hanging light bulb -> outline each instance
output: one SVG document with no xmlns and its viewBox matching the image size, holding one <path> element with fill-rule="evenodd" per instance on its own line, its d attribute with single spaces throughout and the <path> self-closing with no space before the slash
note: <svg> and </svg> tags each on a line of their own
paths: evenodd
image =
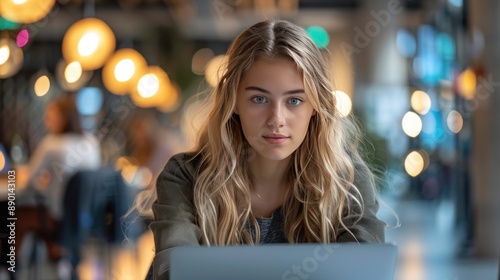
<svg viewBox="0 0 500 280">
<path fill-rule="evenodd" d="M 42 75 L 36 79 L 34 86 L 34 91 L 36 96 L 40 97 L 44 96 L 49 92 L 51 85 L 49 77 L 46 75 Z"/>
<path fill-rule="evenodd" d="M 103 82 L 105 87 L 111 92 L 115 94 L 121 95 L 129 93 L 129 92 L 133 86 L 133 82 L 137 82 L 140 76 L 144 72 L 147 67 L 147 62 L 141 54 L 135 50 L 131 49 L 120 49 L 113 55 L 103 68 Z"/>
<path fill-rule="evenodd" d="M 82 75 L 82 68 L 79 62 L 75 61 L 70 63 L 65 67 L 64 74 L 64 76 L 67 82 L 70 83 L 74 83 L 80 79 Z"/>
<path fill-rule="evenodd" d="M 10 77 L 14 75 L 18 72 L 22 65 L 23 59 L 23 52 L 16 44 L 13 40 L 6 38 L 2 38 L 4 39 L 0 39 L 0 78 L 6 78 Z"/>
<path fill-rule="evenodd" d="M 0 9 L 2 17 L 10 21 L 18 23 L 23 23 L 27 24 L 36 22 L 42 19 L 47 16 L 54 6 L 56 0 L 0 0 Z"/>
<path fill-rule="evenodd" d="M 0 65 L 4 64 L 9 58 L 10 56 L 10 49 L 8 45 L 2 45 L 4 46 L 0 46 Z"/>
<path fill-rule="evenodd" d="M 68 30 L 63 39 L 63 55 L 66 61 L 71 62 L 75 61 L 79 62 L 83 70 L 94 70 L 100 68 L 114 51 L 116 45 L 115 36 L 109 26 L 101 20 L 94 18 L 87 18 L 74 23 Z"/>
<path fill-rule="evenodd" d="M 404 116 L 402 120 L 402 127 L 404 132 L 409 136 L 413 138 L 414 138 L 419 135 L 422 130 L 422 121 L 421 119 L 416 113 L 409 111 Z"/>
<path fill-rule="evenodd" d="M 31 76 L 29 84 L 32 93 L 38 98 L 42 98 L 46 97 L 53 96 L 53 92 L 55 88 L 55 81 L 51 73 L 46 69 L 42 69 L 38 71 L 38 72 Z"/>
<path fill-rule="evenodd" d="M 168 76 L 163 69 L 157 66 L 150 66 L 139 78 L 134 84 L 131 91 L 131 99 L 137 106 L 145 108 L 157 107 L 167 102 L 169 98 L 172 85 Z"/>
<path fill-rule="evenodd" d="M 68 91 L 76 91 L 80 89 L 92 78 L 93 72 L 91 71 L 83 71 L 83 70 L 79 62 L 74 61 L 70 63 L 66 63 L 62 58 L 56 66 L 56 77 L 59 84 L 63 90 Z"/>
</svg>

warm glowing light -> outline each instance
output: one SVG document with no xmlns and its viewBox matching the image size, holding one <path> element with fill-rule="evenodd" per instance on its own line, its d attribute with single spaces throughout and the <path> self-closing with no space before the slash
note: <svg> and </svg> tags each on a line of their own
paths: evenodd
<svg viewBox="0 0 500 280">
<path fill-rule="evenodd" d="M 416 92 L 415 90 L 411 96 L 411 107 L 418 113 L 422 115 L 423 115 L 427 114 L 431 107 L 431 100 L 428 94 L 422 91 L 418 90 Z"/>
<path fill-rule="evenodd" d="M 418 176 L 423 170 L 425 164 L 424 159 L 420 153 L 416 151 L 412 151 L 406 158 L 404 164 L 406 172 L 411 176 L 414 177 Z"/>
<path fill-rule="evenodd" d="M 110 58 L 104 67 L 102 73 L 104 86 L 111 92 L 119 95 L 128 94 L 137 84 L 140 77 L 144 75 L 147 68 L 147 63 L 143 56 L 140 53 L 133 49 L 120 49 Z"/>
<path fill-rule="evenodd" d="M 55 0 L 0 0 L 0 9 L 2 17 L 12 22 L 21 23 L 25 23 L 27 24 L 36 22 L 47 16 L 52 9 L 55 3 Z"/>
<path fill-rule="evenodd" d="M 137 87 L 138 91 L 141 96 L 145 98 L 148 98 L 154 95 L 158 92 L 160 86 L 159 84 L 159 80 L 157 76 L 153 74 L 146 74 L 140 78 Z"/>
<path fill-rule="evenodd" d="M 45 75 L 41 75 L 36 81 L 34 85 L 34 91 L 36 95 L 40 97 L 46 95 L 47 93 L 50 89 L 51 84 L 50 83 L 50 79 Z"/>
<path fill-rule="evenodd" d="M 103 65 L 114 52 L 116 43 L 114 33 L 107 24 L 101 20 L 94 18 L 86 18 L 75 23 L 69 28 L 64 37 L 62 47 L 63 51 L 63 55 L 66 61 L 75 61 L 79 62 L 83 70 L 94 70 L 103 66 Z"/>
<path fill-rule="evenodd" d="M 83 71 L 83 70 L 79 62 L 75 61 L 68 64 L 63 58 L 57 63 L 55 72 L 58 84 L 60 85 L 62 90 L 67 91 L 77 91 L 84 87 L 88 81 L 92 78 L 93 72 L 91 71 Z"/>
<path fill-rule="evenodd" d="M 117 63 L 117 64 L 114 70 L 114 75 L 117 81 L 122 82 L 124 82 L 130 80 L 135 72 L 135 66 L 134 62 L 130 59 L 124 59 Z"/>
<path fill-rule="evenodd" d="M 20 69 L 22 65 L 24 57 L 23 52 L 17 45 L 16 42 L 9 38 L 2 38 L 0 41 L 0 78 L 7 78 L 12 76 L 17 73 Z"/>
<path fill-rule="evenodd" d="M 82 70 L 81 66 L 79 62 L 74 61 L 67 65 L 64 72 L 64 76 L 67 82 L 70 83 L 74 83 L 80 79 L 82 75 Z"/>
<path fill-rule="evenodd" d="M 334 91 L 334 94 L 336 98 L 336 108 L 341 117 L 345 117 L 349 115 L 352 109 L 352 102 L 350 97 L 345 92 L 341 91 Z"/>
<path fill-rule="evenodd" d="M 10 56 L 10 50 L 8 46 L 6 45 L 4 45 L 0 47 L 0 65 L 4 64 L 9 58 Z"/>
<path fill-rule="evenodd" d="M 207 81 L 211 86 L 215 88 L 219 82 L 220 80 L 227 70 L 227 65 L 228 57 L 225 55 L 218 55 L 220 56 L 216 56 L 208 62 L 205 73 L 205 77 Z"/>
<path fill-rule="evenodd" d="M 157 109 L 165 113 L 173 112 L 174 111 L 179 107 L 181 98 L 180 95 L 180 89 L 178 85 L 176 84 L 171 84 L 171 87 L 169 92 L 168 99 L 157 107 Z"/>
<path fill-rule="evenodd" d="M 421 119 L 416 113 L 412 112 L 407 112 L 404 116 L 402 120 L 402 127 L 404 131 L 408 136 L 413 137 L 414 137 L 418 136 L 422 129 L 422 121 Z"/>
<path fill-rule="evenodd" d="M 448 127 L 451 131 L 455 133 L 459 133 L 461 130 L 463 126 L 463 118 L 460 113 L 455 110 L 452 110 L 448 115 L 447 119 L 447 123 Z"/>
<path fill-rule="evenodd" d="M 172 86 L 170 80 L 168 76 L 163 69 L 157 66 L 150 66 L 139 79 L 136 85 L 132 87 L 131 96 L 132 101 L 138 106 L 145 108 L 157 107 L 168 102 L 172 90 Z"/>
<path fill-rule="evenodd" d="M 2 171 L 5 167 L 6 162 L 5 157 L 2 151 L 0 149 L 0 171 Z"/>
<path fill-rule="evenodd" d="M 121 156 L 121 157 L 118 158 L 115 163 L 115 170 L 119 171 L 120 170 L 121 170 L 127 166 L 131 165 L 129 158 Z"/>
<path fill-rule="evenodd" d="M 82 56 L 87 57 L 93 54 L 97 49 L 99 45 L 100 41 L 99 34 L 96 32 L 88 32 L 87 34 L 83 35 L 78 44 L 78 53 Z"/>
<path fill-rule="evenodd" d="M 471 100 L 475 98 L 477 79 L 475 74 L 471 69 L 467 69 L 459 75 L 457 79 L 458 85 L 458 91 L 461 96 L 466 99 Z"/>
</svg>

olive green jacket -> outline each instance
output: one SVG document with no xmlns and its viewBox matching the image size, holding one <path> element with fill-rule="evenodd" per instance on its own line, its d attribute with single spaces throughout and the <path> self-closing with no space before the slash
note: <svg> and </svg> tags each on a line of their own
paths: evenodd
<svg viewBox="0 0 500 280">
<path fill-rule="evenodd" d="M 153 279 L 169 279 L 170 250 L 174 247 L 181 246 L 193 246 L 200 245 L 201 234 L 196 222 L 196 212 L 193 202 L 193 189 L 198 161 L 187 154 L 177 154 L 170 159 L 157 180 L 157 199 L 153 205 L 154 220 L 150 226 L 154 235 L 156 254 L 153 261 Z M 355 177 L 354 183 L 358 188 L 363 198 L 365 210 L 360 220 L 355 224 L 360 215 L 352 215 L 344 218 L 344 222 L 353 234 L 346 231 L 340 231 L 337 240 L 341 242 L 358 242 L 383 243 L 386 224 L 375 217 L 379 206 L 373 186 L 367 182 L 358 182 Z"/>
</svg>

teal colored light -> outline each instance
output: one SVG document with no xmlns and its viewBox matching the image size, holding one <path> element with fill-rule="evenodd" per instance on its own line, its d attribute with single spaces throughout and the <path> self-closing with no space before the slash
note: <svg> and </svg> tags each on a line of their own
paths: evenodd
<svg viewBox="0 0 500 280">
<path fill-rule="evenodd" d="M 329 36 L 327 32 L 323 27 L 319 26 L 310 26 L 305 29 L 315 44 L 320 48 L 326 48 L 328 45 L 330 40 Z"/>
<path fill-rule="evenodd" d="M 437 50 L 441 57 L 446 60 L 450 60 L 454 59 L 455 55 L 455 45 L 451 36 L 445 33 L 441 33 L 436 37 L 436 42 Z"/>
<path fill-rule="evenodd" d="M 12 30 L 17 29 L 20 25 L 17 23 L 9 21 L 1 17 L 0 18 L 0 30 Z"/>
</svg>

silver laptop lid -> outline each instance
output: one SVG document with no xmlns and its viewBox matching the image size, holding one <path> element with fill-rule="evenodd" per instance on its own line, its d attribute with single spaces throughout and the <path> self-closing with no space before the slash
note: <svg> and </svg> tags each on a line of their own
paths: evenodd
<svg viewBox="0 0 500 280">
<path fill-rule="evenodd" d="M 226 279 L 245 280 L 255 279 L 318 280 L 333 279 L 337 280 L 350 279 L 364 279 L 393 280 L 397 255 L 397 249 L 394 245 L 386 244 L 355 244 L 338 243 L 334 244 L 300 244 L 292 245 L 288 244 L 249 246 L 197 247 L 181 247 L 173 248 L 171 254 L 170 280 Z"/>
</svg>

